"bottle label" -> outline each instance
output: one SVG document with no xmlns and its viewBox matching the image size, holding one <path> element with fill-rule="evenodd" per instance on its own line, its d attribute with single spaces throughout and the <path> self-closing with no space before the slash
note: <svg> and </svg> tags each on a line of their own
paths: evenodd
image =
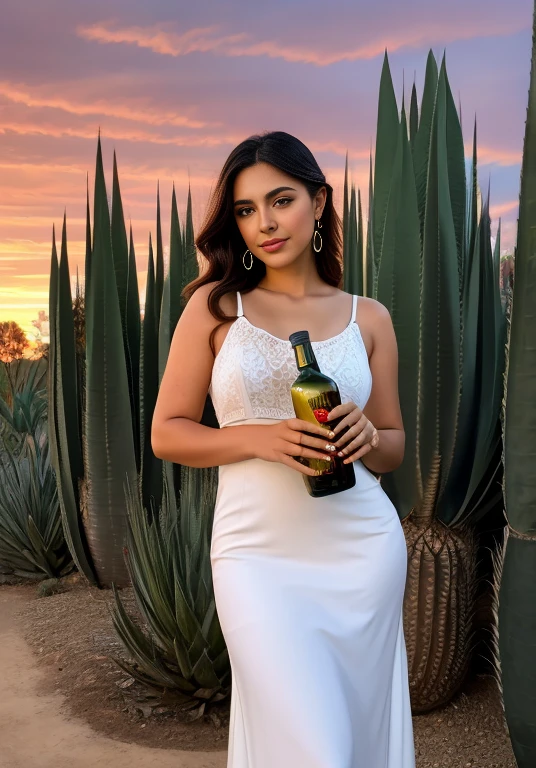
<svg viewBox="0 0 536 768">
<path fill-rule="evenodd" d="M 308 398 L 308 402 L 312 412 L 317 422 L 323 425 L 325 424 L 327 429 L 331 429 L 334 422 L 327 423 L 329 413 L 334 407 L 340 403 L 339 393 L 333 391 L 326 391 L 312 398 Z M 317 468 L 321 470 L 322 474 L 331 474 L 334 470 L 334 459 L 332 458 L 329 462 L 324 460 L 319 460 Z"/>
<path fill-rule="evenodd" d="M 327 422 L 329 413 L 335 406 L 339 404 L 339 396 L 337 392 L 333 391 L 327 391 L 308 399 L 309 406 L 310 406 L 315 418 L 319 423 L 323 423 Z"/>
<path fill-rule="evenodd" d="M 328 421 L 329 409 L 321 407 L 322 408 L 317 408 L 313 410 L 316 420 L 321 423 Z"/>
</svg>

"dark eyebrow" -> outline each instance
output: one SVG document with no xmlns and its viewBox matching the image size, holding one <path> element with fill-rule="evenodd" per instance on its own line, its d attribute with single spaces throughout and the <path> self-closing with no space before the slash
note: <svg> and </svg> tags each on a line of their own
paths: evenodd
<svg viewBox="0 0 536 768">
<path fill-rule="evenodd" d="M 288 186 L 283 186 L 275 189 L 270 192 L 266 193 L 265 200 L 267 201 L 281 192 L 286 190 L 297 191 L 293 188 Z M 252 204 L 254 201 L 247 199 L 244 199 L 235 201 L 234 206 L 245 204 Z"/>
</svg>

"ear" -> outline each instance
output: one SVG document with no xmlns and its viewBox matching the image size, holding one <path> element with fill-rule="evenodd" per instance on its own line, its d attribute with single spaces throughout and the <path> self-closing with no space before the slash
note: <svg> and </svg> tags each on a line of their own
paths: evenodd
<svg viewBox="0 0 536 768">
<path fill-rule="evenodd" d="M 316 218 L 320 218 L 323 212 L 325 205 L 327 197 L 327 192 L 326 187 L 323 186 L 316 192 L 314 200 L 314 212 Z"/>
</svg>

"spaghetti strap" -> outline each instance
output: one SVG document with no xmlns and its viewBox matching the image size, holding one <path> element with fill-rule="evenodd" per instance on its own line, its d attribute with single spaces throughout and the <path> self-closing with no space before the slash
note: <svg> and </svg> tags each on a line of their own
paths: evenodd
<svg viewBox="0 0 536 768">
<path fill-rule="evenodd" d="M 352 297 L 352 312 L 350 322 L 349 324 L 353 323 L 351 322 L 356 322 L 356 310 L 357 306 L 358 296 L 354 294 Z"/>
<path fill-rule="evenodd" d="M 239 291 L 237 291 L 237 316 L 239 317 L 243 315 L 243 311 L 241 295 Z"/>
</svg>

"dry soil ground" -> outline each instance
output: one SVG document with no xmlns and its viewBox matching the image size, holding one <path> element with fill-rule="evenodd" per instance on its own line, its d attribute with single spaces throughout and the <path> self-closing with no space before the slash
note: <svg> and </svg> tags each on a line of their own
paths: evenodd
<svg viewBox="0 0 536 768">
<path fill-rule="evenodd" d="M 111 654 L 125 658 L 106 607 L 113 605 L 112 593 L 86 587 L 75 579 L 68 582 L 64 592 L 39 599 L 34 585 L 1 585 L 0 593 L 0 768 L 147 768 L 155 763 L 161 768 L 225 768 L 229 710 L 227 701 L 196 722 L 188 722 L 172 703 L 165 702 L 159 706 L 144 697 L 142 689 L 110 659 Z M 444 709 L 414 719 L 417 760 L 417 768 L 516 768 L 505 727 L 495 685 L 489 677 L 477 677 L 467 683 L 463 692 Z M 130 614 L 137 616 L 132 590 L 122 590 L 121 596 Z"/>
</svg>

